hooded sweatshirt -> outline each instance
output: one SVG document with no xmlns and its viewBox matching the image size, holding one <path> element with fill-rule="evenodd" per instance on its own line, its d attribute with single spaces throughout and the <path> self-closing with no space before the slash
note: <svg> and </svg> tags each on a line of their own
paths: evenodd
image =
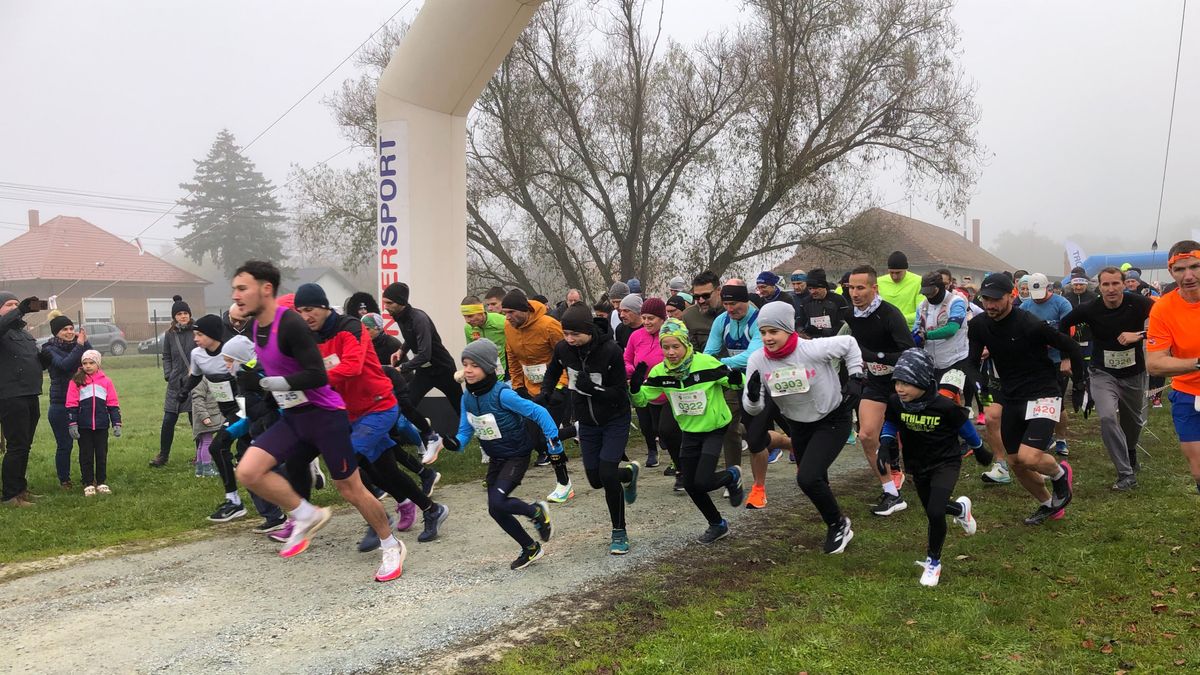
<svg viewBox="0 0 1200 675">
<path fill-rule="evenodd" d="M 632 333 L 624 351 L 625 377 L 631 377 L 638 363 L 644 363 L 651 368 L 664 360 L 658 334 L 649 334 L 643 326 Z M 667 402 L 665 397 L 661 397 L 651 403 L 660 404 Z"/>
<path fill-rule="evenodd" d="M 109 426 L 122 424 L 116 387 L 101 369 L 94 374 L 85 376 L 84 385 L 80 386 L 72 379 L 68 385 L 66 403 L 70 423 L 78 424 L 79 428 L 96 430 L 109 428 Z"/>
<path fill-rule="evenodd" d="M 612 420 L 629 416 L 629 400 L 623 355 L 611 332 L 593 329 L 590 343 L 581 347 L 573 347 L 564 339 L 556 345 L 553 359 L 546 370 L 546 379 L 556 379 L 565 370 L 568 380 L 567 388 L 572 392 L 575 416 L 581 424 L 592 426 L 602 426 Z M 597 386 L 595 393 L 584 393 L 576 387 L 580 377 L 587 377 Z"/>
<path fill-rule="evenodd" d="M 390 378 L 383 373 L 370 336 L 359 319 L 331 312 L 324 325 L 314 334 L 327 371 L 329 385 L 344 399 L 349 419 L 353 421 L 369 413 L 384 411 L 397 405 Z"/>
<path fill-rule="evenodd" d="M 533 300 L 528 300 L 532 309 L 526 322 L 519 329 L 509 322 L 505 323 L 505 349 L 512 388 L 517 391 L 524 389 L 532 397 L 541 393 L 547 367 L 553 358 L 556 345 L 564 338 L 561 323 L 547 314 L 547 308 L 543 303 Z M 567 375 L 565 371 L 555 384 L 560 387 L 567 385 Z"/>
</svg>

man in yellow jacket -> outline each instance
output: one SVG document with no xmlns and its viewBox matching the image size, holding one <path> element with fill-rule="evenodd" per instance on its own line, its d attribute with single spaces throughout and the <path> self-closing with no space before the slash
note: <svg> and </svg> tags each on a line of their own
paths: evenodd
<svg viewBox="0 0 1200 675">
<path fill-rule="evenodd" d="M 887 265 L 888 275 L 879 277 L 877 282 L 879 294 L 884 301 L 898 308 L 904 316 L 908 326 L 912 327 L 915 319 L 917 307 L 924 298 L 920 293 L 921 285 L 921 276 L 909 271 L 909 264 L 905 252 L 895 251 L 888 256 Z"/>
</svg>

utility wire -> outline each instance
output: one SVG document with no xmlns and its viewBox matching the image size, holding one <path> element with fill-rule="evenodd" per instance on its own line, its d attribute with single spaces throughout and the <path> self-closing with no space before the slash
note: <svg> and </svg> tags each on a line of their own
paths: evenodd
<svg viewBox="0 0 1200 675">
<path fill-rule="evenodd" d="M 1186 15 L 1188 0 L 1183 0 L 1173 86 L 1169 118 L 1168 131 L 1163 166 L 1154 238 L 1151 247 L 1153 252 L 1158 250 L 1158 239 L 1165 193 L 1165 188 L 1173 129 L 1173 124 L 1177 93 Z"/>
</svg>

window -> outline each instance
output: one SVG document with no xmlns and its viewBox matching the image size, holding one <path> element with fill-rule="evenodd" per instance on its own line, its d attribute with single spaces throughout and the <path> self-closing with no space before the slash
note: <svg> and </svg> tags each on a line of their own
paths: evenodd
<svg viewBox="0 0 1200 675">
<path fill-rule="evenodd" d="M 148 313 L 147 318 L 148 322 L 153 323 L 157 312 L 157 319 L 160 324 L 165 323 L 170 323 L 172 319 L 171 314 L 171 309 L 174 301 L 170 298 L 151 298 L 147 300 L 147 309 Z"/>
<path fill-rule="evenodd" d="M 83 319 L 84 323 L 113 323 L 114 314 L 113 301 L 111 298 L 85 298 L 83 301 Z"/>
</svg>

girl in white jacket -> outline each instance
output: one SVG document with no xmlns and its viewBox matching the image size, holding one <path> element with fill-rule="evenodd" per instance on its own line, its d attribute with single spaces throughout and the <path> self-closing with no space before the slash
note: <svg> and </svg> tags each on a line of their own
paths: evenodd
<svg viewBox="0 0 1200 675">
<path fill-rule="evenodd" d="M 778 301 L 766 304 L 759 312 L 758 325 L 764 347 L 750 356 L 747 366 L 747 385 L 743 395 L 743 409 L 754 416 L 765 408 L 764 396 L 769 395 L 789 423 L 789 433 L 796 458 L 798 485 L 814 504 L 828 528 L 824 552 L 841 554 L 853 536 L 850 519 L 844 516 L 829 486 L 828 469 L 840 453 L 850 430 L 853 410 L 857 405 L 863 377 L 861 352 L 853 336 L 840 336 L 801 340 L 795 330 L 795 313 L 792 304 Z M 837 363 L 843 362 L 851 378 L 845 388 L 840 383 Z"/>
</svg>

